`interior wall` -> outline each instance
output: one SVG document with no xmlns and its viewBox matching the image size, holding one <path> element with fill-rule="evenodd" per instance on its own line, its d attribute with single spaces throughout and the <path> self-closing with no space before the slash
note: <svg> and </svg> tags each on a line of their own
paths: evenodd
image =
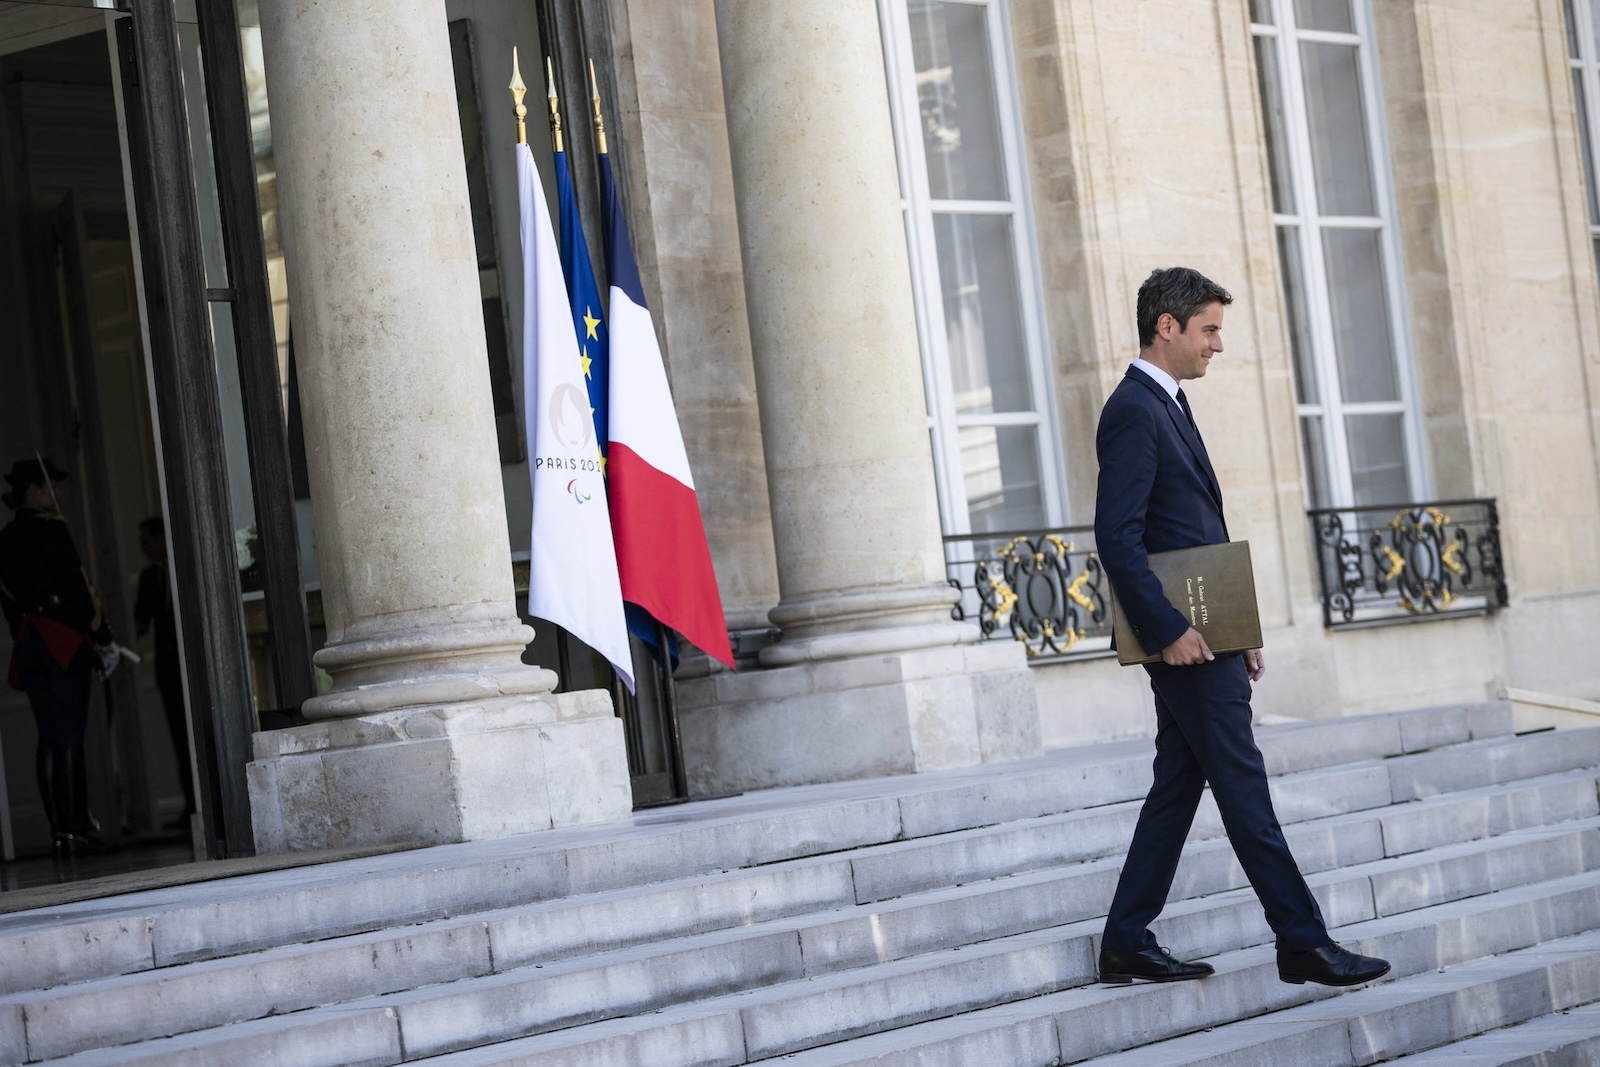
<svg viewBox="0 0 1600 1067">
<path fill-rule="evenodd" d="M 144 563 L 137 546 L 137 523 L 161 510 L 126 218 L 127 207 L 104 13 L 0 6 L 0 273 L 0 467 L 40 451 L 72 474 L 59 488 L 61 506 L 87 568 L 99 587 L 117 639 L 139 648 L 132 611 L 137 576 Z M 141 830 L 182 798 L 149 658 L 117 681 L 125 705 L 109 718 L 102 686 L 95 686 L 88 745 L 92 806 L 109 838 L 119 835 L 122 809 Z M 4 749 L 7 788 L 20 850 L 48 848 L 49 839 L 33 776 L 34 724 L 25 695 L 0 686 L 0 744 Z M 69 194 L 85 224 L 83 293 L 93 348 L 75 363 L 66 328 L 66 277 L 57 250 L 62 206 Z M 9 634 L 0 634 L 0 660 L 10 660 Z M 99 412 L 98 434 L 84 423 L 90 410 Z M 89 451 L 97 435 L 105 438 L 104 456 Z M 103 463 L 105 481 L 92 476 Z M 92 487 L 106 486 L 105 499 Z"/>
</svg>

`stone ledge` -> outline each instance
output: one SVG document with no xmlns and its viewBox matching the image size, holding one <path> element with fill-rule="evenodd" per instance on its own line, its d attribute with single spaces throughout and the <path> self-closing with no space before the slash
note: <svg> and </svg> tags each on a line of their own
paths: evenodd
<svg viewBox="0 0 1600 1067">
<path fill-rule="evenodd" d="M 259 854 L 403 842 L 445 843 L 484 839 L 627 817 L 631 810 L 631 792 L 621 722 L 612 715 L 609 697 L 602 690 L 448 708 L 427 708 L 314 724 L 255 736 L 255 759 L 247 768 L 256 849 Z"/>
<path fill-rule="evenodd" d="M 854 658 L 701 678 L 679 688 L 678 705 L 691 793 L 702 795 L 959 767 L 1036 756 L 1043 750 L 1033 679 L 1021 645 L 996 643 Z"/>
</svg>

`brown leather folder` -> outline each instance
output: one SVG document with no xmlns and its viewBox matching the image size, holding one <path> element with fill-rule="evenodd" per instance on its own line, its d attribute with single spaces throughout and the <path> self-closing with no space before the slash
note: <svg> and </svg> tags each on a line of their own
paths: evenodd
<svg viewBox="0 0 1600 1067">
<path fill-rule="evenodd" d="M 1261 648 L 1262 636 L 1248 540 L 1215 544 L 1150 554 L 1149 563 L 1169 601 L 1203 637 L 1214 654 Z M 1161 652 L 1146 654 L 1113 591 L 1113 628 L 1119 664 L 1134 665 L 1161 661 Z"/>
</svg>

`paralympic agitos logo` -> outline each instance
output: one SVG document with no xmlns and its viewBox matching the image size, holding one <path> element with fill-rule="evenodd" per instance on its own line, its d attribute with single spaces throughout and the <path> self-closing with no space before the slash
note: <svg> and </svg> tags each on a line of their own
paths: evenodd
<svg viewBox="0 0 1600 1067">
<path fill-rule="evenodd" d="M 555 439 L 552 443 L 578 453 L 591 452 L 595 443 L 594 428 L 587 394 L 581 387 L 564 382 L 552 390 L 547 406 L 548 436 Z M 561 471 L 578 473 L 603 473 L 602 460 L 596 455 L 583 456 L 535 456 L 534 465 L 536 471 Z M 581 488 L 578 476 L 568 479 L 564 491 L 580 505 L 592 499 L 594 494 Z"/>
</svg>

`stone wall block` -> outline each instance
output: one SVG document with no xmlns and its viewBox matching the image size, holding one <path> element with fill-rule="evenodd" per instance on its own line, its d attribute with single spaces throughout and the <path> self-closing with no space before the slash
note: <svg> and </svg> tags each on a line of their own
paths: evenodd
<svg viewBox="0 0 1600 1067">
<path fill-rule="evenodd" d="M 612 713 L 609 695 L 601 692 L 384 716 L 380 722 L 344 721 L 356 742 L 311 753 L 297 752 L 293 738 L 284 737 L 285 754 L 261 754 L 283 730 L 258 741 L 258 759 L 249 767 L 259 852 L 269 852 L 392 843 L 476 840 L 625 817 L 632 805 L 621 723 Z M 372 744 L 370 735 L 391 730 L 390 741 Z"/>
<path fill-rule="evenodd" d="M 291 851 L 326 848 L 333 837 L 333 825 L 338 813 L 333 810 L 320 754 L 310 754 L 276 761 L 277 793 L 269 802 L 277 807 L 276 813 L 266 815 L 282 824 L 282 850 Z M 252 796 L 252 814 L 264 807 Z M 263 851 L 258 842 L 258 851 Z"/>
<path fill-rule="evenodd" d="M 258 854 L 278 854 L 288 851 L 287 832 L 283 817 L 283 808 L 279 786 L 280 763 L 273 761 L 262 761 L 259 751 L 256 760 L 246 766 L 247 789 L 250 801 L 254 847 Z"/>
<path fill-rule="evenodd" d="M 680 720 L 691 794 L 711 794 L 812 782 L 911 773 L 915 766 L 904 695 L 891 686 L 852 691 L 847 696 L 815 693 L 776 700 L 757 699 L 702 708 L 680 707 Z"/>
<path fill-rule="evenodd" d="M 983 763 L 1029 758 L 1043 753 L 1042 728 L 1031 670 L 1025 662 L 1010 670 L 988 671 L 972 676 L 974 706 L 976 710 L 979 745 Z"/>
<path fill-rule="evenodd" d="M 461 800 L 455 774 L 456 745 L 448 739 L 431 739 L 331 751 L 319 757 L 330 816 L 329 839 L 322 847 L 340 847 L 363 843 L 398 843 L 410 841 L 448 841 L 461 839 Z"/>
<path fill-rule="evenodd" d="M 905 685 L 910 732 L 917 770 L 934 770 L 972 764 L 981 750 L 972 680 L 959 676 L 920 680 Z"/>
<path fill-rule="evenodd" d="M 633 808 L 625 753 L 622 721 L 612 715 L 550 724 L 538 730 L 547 767 L 560 769 L 560 773 L 546 773 L 545 782 L 551 825 L 557 827 L 627 818 Z"/>
</svg>

